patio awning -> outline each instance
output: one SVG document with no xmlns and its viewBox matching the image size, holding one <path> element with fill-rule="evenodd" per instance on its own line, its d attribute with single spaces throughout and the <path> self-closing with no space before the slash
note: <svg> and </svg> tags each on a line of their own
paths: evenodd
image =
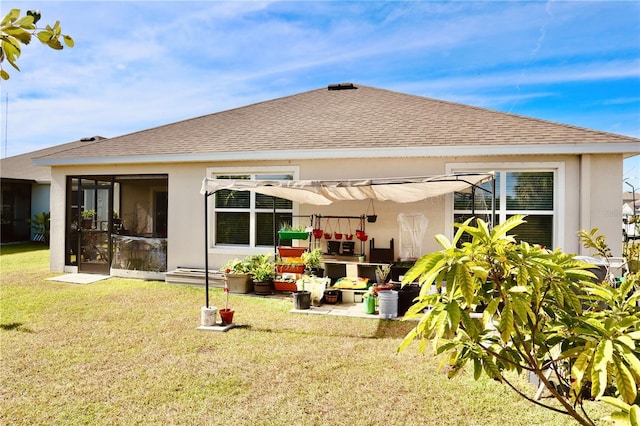
<svg viewBox="0 0 640 426">
<path fill-rule="evenodd" d="M 380 201 L 391 201 L 399 203 L 405 203 L 414 202 L 455 192 L 464 192 L 494 178 L 494 172 L 486 173 L 461 173 L 421 177 L 397 178 L 381 178 L 346 180 L 257 180 L 204 178 L 201 190 L 202 194 L 212 193 L 225 189 L 229 190 L 248 191 L 274 196 L 300 203 L 318 205 L 328 205 L 336 201 L 363 200 L 370 199 Z"/>
</svg>

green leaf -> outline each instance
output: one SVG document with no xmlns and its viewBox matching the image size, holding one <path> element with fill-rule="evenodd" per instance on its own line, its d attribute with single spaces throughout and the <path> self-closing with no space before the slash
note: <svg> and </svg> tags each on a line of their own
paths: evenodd
<svg viewBox="0 0 640 426">
<path fill-rule="evenodd" d="M 611 341 L 607 339 L 608 340 L 603 340 L 597 345 L 596 352 L 594 358 L 594 370 L 604 370 L 606 373 L 607 363 L 611 362 L 613 350 L 613 346 Z"/>
<path fill-rule="evenodd" d="M 622 356 L 629 366 L 631 370 L 632 374 L 634 374 L 638 377 L 640 377 L 640 360 L 636 356 L 634 352 L 630 350 L 627 346 L 621 347 Z"/>
<path fill-rule="evenodd" d="M 441 234 L 437 234 L 435 237 L 436 242 L 444 249 L 446 250 L 452 247 L 452 245 L 449 241 L 445 236 Z"/>
<path fill-rule="evenodd" d="M 591 362 L 593 354 L 593 348 L 588 348 L 579 354 L 571 369 L 571 373 L 574 380 L 572 387 L 577 391 L 581 390 L 583 377 Z"/>
<path fill-rule="evenodd" d="M 513 321 L 514 319 L 513 314 L 513 310 L 510 303 L 507 298 L 504 308 L 501 313 L 501 319 L 499 325 L 500 325 L 501 337 L 503 342 L 509 342 L 514 331 L 514 326 Z"/>
<path fill-rule="evenodd" d="M 623 398 L 626 402 L 630 404 L 634 402 L 637 395 L 637 391 L 635 382 L 633 377 L 631 373 L 624 363 L 617 358 L 614 359 L 615 372 L 617 388 Z"/>
<path fill-rule="evenodd" d="M 23 17 L 14 22 L 14 25 L 22 28 L 31 30 L 35 29 L 34 21 L 34 17 L 32 16 L 27 15 Z"/>
<path fill-rule="evenodd" d="M 458 305 L 455 301 L 451 301 L 453 302 L 448 303 L 445 308 L 448 314 L 449 320 L 449 324 L 453 332 L 456 332 L 461 319 L 461 315 L 460 310 Z"/>
<path fill-rule="evenodd" d="M 631 425 L 634 426 L 640 426 L 640 406 L 634 404 L 630 409 L 629 412 L 629 420 Z"/>
<path fill-rule="evenodd" d="M 475 358 L 474 360 L 473 358 L 474 368 L 474 380 L 479 380 L 482 374 L 482 364 L 480 360 L 480 359 Z"/>
<path fill-rule="evenodd" d="M 604 396 L 600 398 L 599 399 L 599 400 L 604 402 L 617 408 L 625 412 L 629 412 L 631 406 L 618 398 L 613 397 L 609 396 Z"/>
<path fill-rule="evenodd" d="M 50 31 L 43 30 L 36 33 L 36 36 L 41 42 L 46 44 L 52 39 L 53 35 Z"/>
<path fill-rule="evenodd" d="M 12 22 L 14 22 L 19 18 L 20 14 L 20 9 L 11 9 L 11 11 L 5 16 L 0 24 L 3 28 L 4 27 L 8 25 Z"/>
<path fill-rule="evenodd" d="M 397 352 L 398 353 L 399 353 L 405 350 L 418 335 L 417 331 L 417 327 L 414 327 L 405 337 L 398 347 Z"/>
<path fill-rule="evenodd" d="M 502 382 L 502 378 L 499 370 L 497 366 L 491 358 L 485 355 L 482 356 L 482 361 L 485 373 L 491 378 L 498 381 Z"/>
<path fill-rule="evenodd" d="M 71 48 L 74 47 L 75 43 L 72 37 L 65 35 L 63 35 L 63 39 L 65 44 L 69 47 Z"/>
<path fill-rule="evenodd" d="M 456 279 L 466 302 L 469 306 L 473 303 L 475 294 L 474 283 L 473 279 L 466 268 L 462 265 L 458 264 L 456 266 Z"/>
</svg>

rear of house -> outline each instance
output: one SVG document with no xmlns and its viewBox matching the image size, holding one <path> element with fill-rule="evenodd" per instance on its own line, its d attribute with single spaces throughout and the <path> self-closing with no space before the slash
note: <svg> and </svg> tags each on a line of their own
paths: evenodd
<svg viewBox="0 0 640 426">
<path fill-rule="evenodd" d="M 620 215 L 623 159 L 640 153 L 638 139 L 358 85 L 336 85 L 87 144 L 74 149 L 37 158 L 34 163 L 51 167 L 51 270 L 83 271 L 156 278 L 178 267 L 204 268 L 205 229 L 208 229 L 208 262 L 215 269 L 231 258 L 259 252 L 272 252 L 278 238 L 272 230 L 284 222 L 314 226 L 313 219 L 321 217 L 319 227 L 346 234 L 364 226 L 369 239 L 382 248 L 395 241 L 394 259 L 414 258 L 437 249 L 434 234 L 454 235 L 453 223 L 473 215 L 485 218 L 500 222 L 514 214 L 527 214 L 527 224 L 517 229 L 517 238 L 574 253 L 582 252 L 576 234 L 581 229 L 600 228 L 616 255 L 621 254 Z M 200 192 L 203 179 L 308 180 L 339 180 L 440 175 L 466 172 L 495 172 L 495 206 L 491 192 L 479 190 L 474 195 L 450 193 L 407 203 L 368 200 L 338 201 L 328 205 L 303 204 L 250 192 L 223 191 L 206 199 Z M 299 243 L 314 244 L 327 251 L 332 240 L 323 237 Z M 371 244 L 356 242 L 355 254 L 369 255 Z M 375 211 L 378 220 L 370 222 L 358 219 Z M 82 224 L 82 215 L 88 210 L 90 223 Z M 481 185 L 489 191 L 492 182 Z"/>
</svg>

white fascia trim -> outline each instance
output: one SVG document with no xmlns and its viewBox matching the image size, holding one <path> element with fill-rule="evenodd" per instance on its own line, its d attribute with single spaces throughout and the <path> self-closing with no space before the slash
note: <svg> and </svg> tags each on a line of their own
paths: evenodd
<svg viewBox="0 0 640 426">
<path fill-rule="evenodd" d="M 229 161 L 273 160 L 303 160 L 325 158 L 393 158 L 416 157 L 486 156 L 507 155 L 608 154 L 640 154 L 640 144 L 630 142 L 621 144 L 548 144 L 526 145 L 484 145 L 462 146 L 410 147 L 326 149 L 249 151 L 210 153 L 168 154 L 107 157 L 78 157 L 49 159 L 45 158 L 34 159 L 32 164 L 52 166 L 81 165 L 153 163 Z"/>
</svg>

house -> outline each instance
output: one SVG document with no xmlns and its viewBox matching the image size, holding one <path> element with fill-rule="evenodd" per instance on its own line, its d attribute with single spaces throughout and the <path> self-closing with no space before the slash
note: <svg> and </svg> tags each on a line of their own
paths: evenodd
<svg viewBox="0 0 640 426">
<path fill-rule="evenodd" d="M 33 231 L 29 223 L 29 219 L 34 219 L 36 213 L 48 213 L 50 209 L 50 192 L 51 172 L 49 167 L 36 166 L 32 163 L 32 159 L 61 151 L 72 149 L 85 143 L 105 139 L 99 136 L 95 136 L 76 141 L 6 158 L 0 159 L 0 185 L 2 189 L 0 196 L 0 203 L 2 207 L 0 221 L 2 225 L 0 237 L 2 243 L 31 241 L 38 238 Z"/>
<path fill-rule="evenodd" d="M 579 230 L 598 227 L 617 255 L 621 255 L 620 216 L 623 159 L 640 153 L 640 139 L 355 84 L 343 83 L 116 137 L 84 143 L 72 149 L 50 153 L 33 160 L 35 165 L 51 167 L 51 270 L 111 273 L 115 275 L 155 277 L 179 267 L 204 268 L 205 228 L 209 266 L 218 267 L 228 259 L 258 252 L 272 252 L 277 239 L 273 230 L 281 223 L 294 222 L 336 233 L 351 233 L 366 225 L 366 235 L 384 248 L 393 240 L 397 243 L 393 258 L 413 258 L 438 248 L 434 234 L 454 235 L 453 223 L 475 215 L 490 219 L 495 194 L 495 220 L 502 221 L 516 213 L 527 214 L 527 224 L 517 229 L 517 238 L 574 253 L 583 252 L 576 235 Z M 223 190 L 208 198 L 199 193 L 204 179 L 293 180 L 346 180 L 464 174 L 494 172 L 495 180 L 483 183 L 473 195 L 449 193 L 406 203 L 363 199 L 320 205 L 299 203 L 252 192 Z M 354 255 L 368 255 L 371 244 L 356 244 Z M 322 238 L 312 241 L 326 250 L 330 240 Z M 376 222 L 360 220 L 375 212 Z"/>
</svg>

